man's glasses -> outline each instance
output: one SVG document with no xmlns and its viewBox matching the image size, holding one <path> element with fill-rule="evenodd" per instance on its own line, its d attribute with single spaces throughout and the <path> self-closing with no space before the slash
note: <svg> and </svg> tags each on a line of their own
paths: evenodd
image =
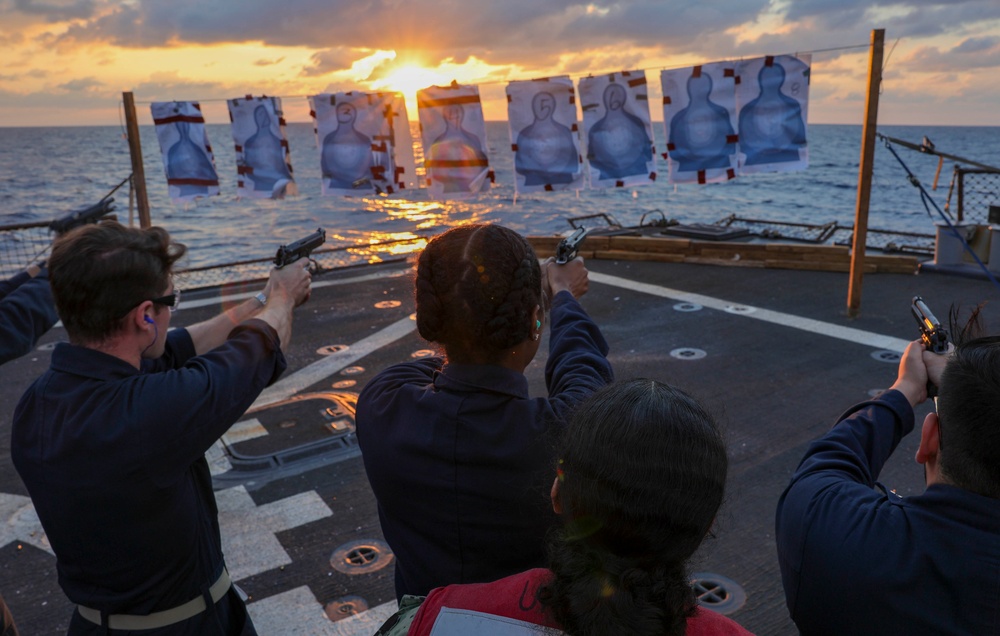
<svg viewBox="0 0 1000 636">
<path fill-rule="evenodd" d="M 177 310 L 180 303 L 181 291 L 175 288 L 173 293 L 162 297 L 150 299 L 151 303 L 163 305 L 168 307 L 171 313 Z"/>
</svg>

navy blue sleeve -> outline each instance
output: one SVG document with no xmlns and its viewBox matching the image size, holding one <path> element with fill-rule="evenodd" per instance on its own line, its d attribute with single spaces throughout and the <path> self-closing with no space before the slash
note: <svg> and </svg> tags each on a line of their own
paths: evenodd
<svg viewBox="0 0 1000 636">
<path fill-rule="evenodd" d="M 6 280 L 0 280 L 0 301 L 30 279 L 31 280 L 30 274 L 25 270 Z"/>
<path fill-rule="evenodd" d="M 546 383 L 550 398 L 549 403 L 559 420 L 564 420 L 573 407 L 597 390 L 613 380 L 613 372 L 607 357 L 609 347 L 600 330 L 569 291 L 561 291 L 553 298 L 549 352 L 545 373 Z"/>
<path fill-rule="evenodd" d="M 802 575 L 803 566 L 836 559 L 829 555 L 853 552 L 847 544 L 853 540 L 863 540 L 865 529 L 874 523 L 873 513 L 885 496 L 873 489 L 880 472 L 900 441 L 914 426 L 913 409 L 903 394 L 894 390 L 885 393 L 877 399 L 861 403 L 846 413 L 826 435 L 811 444 L 778 503 L 776 514 L 776 538 L 780 567 L 788 606 L 793 618 L 797 620 L 797 598 L 807 575 Z M 815 571 L 808 584 L 821 585 Z"/>
<path fill-rule="evenodd" d="M 236 422 L 253 403 L 263 389 L 284 371 L 286 363 L 277 334 L 271 326 L 261 320 L 250 320 L 236 327 L 222 345 L 203 355 L 190 357 L 178 369 L 138 375 L 132 391 L 136 399 L 137 420 L 142 426 L 142 445 L 149 473 L 157 483 L 167 483 L 178 477 Z"/>
<path fill-rule="evenodd" d="M 6 283 L 18 282 L 13 289 L 0 300 L 0 365 L 28 353 L 40 337 L 54 325 L 58 319 L 47 276 L 47 271 L 43 269 L 36 277 L 31 278 L 24 274 L 25 280 L 17 282 L 20 274 Z"/>
</svg>

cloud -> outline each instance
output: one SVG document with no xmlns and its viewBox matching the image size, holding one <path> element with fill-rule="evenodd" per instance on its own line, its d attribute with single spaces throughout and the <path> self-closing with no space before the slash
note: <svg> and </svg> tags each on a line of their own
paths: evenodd
<svg viewBox="0 0 1000 636">
<path fill-rule="evenodd" d="M 266 66 L 270 66 L 279 64 L 286 58 L 283 56 L 275 59 L 259 59 L 253 62 L 254 65 L 263 67 Z"/>
<path fill-rule="evenodd" d="M 104 86 L 104 83 L 92 77 L 86 77 L 84 78 L 75 79 L 58 85 L 57 88 L 71 92 L 92 92 L 92 89 L 100 88 Z"/>
<path fill-rule="evenodd" d="M 354 61 L 369 54 L 368 50 L 354 50 L 343 47 L 325 49 L 314 53 L 310 59 L 310 64 L 302 68 L 301 75 L 310 77 L 319 76 L 350 69 Z"/>
<path fill-rule="evenodd" d="M 1000 37 L 994 36 L 989 37 L 967 38 L 958 45 L 951 49 L 949 53 L 961 54 L 987 52 L 991 51 L 995 52 L 1000 44 Z"/>
<path fill-rule="evenodd" d="M 93 0 L 51 0 L 47 2 L 40 2 L 36 0 L 14 0 L 14 10 L 24 14 L 38 16 L 49 22 L 57 22 L 75 19 L 89 19 L 95 14 L 95 4 Z"/>
<path fill-rule="evenodd" d="M 133 87 L 133 92 L 137 95 L 141 95 L 144 101 L 185 101 L 224 100 L 246 93 L 245 88 L 230 85 L 224 82 L 193 81 L 183 78 L 177 71 L 154 73 L 147 81 Z"/>
<path fill-rule="evenodd" d="M 967 71 L 971 69 L 984 69 L 995 68 L 1000 69 L 1000 39 L 994 38 L 990 46 L 985 40 L 968 45 L 969 39 L 949 50 L 943 51 L 935 47 L 920 47 L 902 60 L 899 64 L 909 72 L 930 73 L 928 72 L 951 73 Z"/>
<path fill-rule="evenodd" d="M 0 80 L 5 81 L 12 81 L 21 80 L 26 78 L 37 79 L 43 79 L 50 76 L 50 74 L 48 70 L 37 68 L 39 69 L 29 69 L 24 72 L 11 74 L 0 74 Z"/>
<path fill-rule="evenodd" d="M 354 0 L 332 4 L 325 0 L 214 0 L 176 0 L 169 2 L 105 4 L 99 15 L 69 26 L 59 38 L 65 43 L 102 42 L 125 47 L 169 46 L 185 43 L 208 44 L 235 42 L 261 42 L 268 45 L 313 47 L 328 50 L 331 40 L 344 50 L 373 49 L 420 52 L 431 65 L 449 57 L 459 61 L 473 56 L 493 64 L 528 63 L 540 58 L 553 58 L 567 50 L 579 50 L 615 44 L 624 48 L 638 45 L 675 47 L 696 42 L 711 44 L 727 28 L 749 20 L 768 7 L 768 0 L 719 0 L 691 5 L 687 0 L 621 0 L 605 5 L 579 0 L 511 0 L 470 4 L 464 0 Z M 320 75 L 322 63 L 308 72 Z"/>
<path fill-rule="evenodd" d="M 827 0 L 791 0 L 785 5 L 784 18 L 791 22 L 808 22 L 814 24 L 817 30 L 850 31 L 866 30 L 872 28 L 885 28 L 887 37 L 923 37 L 950 32 L 961 27 L 974 27 L 988 21 L 1000 18 L 1000 3 L 993 0 L 840 0 L 833 2 Z"/>
</svg>

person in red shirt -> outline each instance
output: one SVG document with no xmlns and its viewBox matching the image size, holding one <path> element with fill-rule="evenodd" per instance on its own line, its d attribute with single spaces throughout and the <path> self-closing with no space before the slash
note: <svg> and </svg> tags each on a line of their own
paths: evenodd
<svg viewBox="0 0 1000 636">
<path fill-rule="evenodd" d="M 596 392 L 576 410 L 565 430 L 551 494 L 553 508 L 563 521 L 560 528 L 552 534 L 548 545 L 549 569 L 533 569 L 490 583 L 454 585 L 436 588 L 424 599 L 405 596 L 400 609 L 380 630 L 376 636 L 423 636 L 429 634 L 552 634 L 556 629 L 575 636 L 615 634 L 646 635 L 745 635 L 750 633 L 728 618 L 697 605 L 687 571 L 687 562 L 708 532 L 722 503 L 728 463 L 725 445 L 715 420 L 696 400 L 679 389 L 647 378 L 614 383 Z"/>
</svg>

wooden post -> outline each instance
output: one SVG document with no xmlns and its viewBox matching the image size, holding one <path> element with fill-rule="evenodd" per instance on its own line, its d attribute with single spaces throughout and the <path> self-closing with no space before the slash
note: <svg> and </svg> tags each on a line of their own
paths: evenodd
<svg viewBox="0 0 1000 636">
<path fill-rule="evenodd" d="M 857 317 L 860 308 L 868 219 L 872 180 L 878 105 L 884 47 L 884 29 L 874 29 L 871 34 L 868 82 L 866 101 L 866 111 L 862 134 L 862 145 L 850 268 L 847 312 L 849 317 Z"/>
<path fill-rule="evenodd" d="M 132 168 L 132 186 L 136 196 L 140 227 L 146 228 L 151 226 L 150 211 L 144 173 L 144 167 L 133 92 L 123 92 L 123 98 L 127 132 Z"/>
</svg>

